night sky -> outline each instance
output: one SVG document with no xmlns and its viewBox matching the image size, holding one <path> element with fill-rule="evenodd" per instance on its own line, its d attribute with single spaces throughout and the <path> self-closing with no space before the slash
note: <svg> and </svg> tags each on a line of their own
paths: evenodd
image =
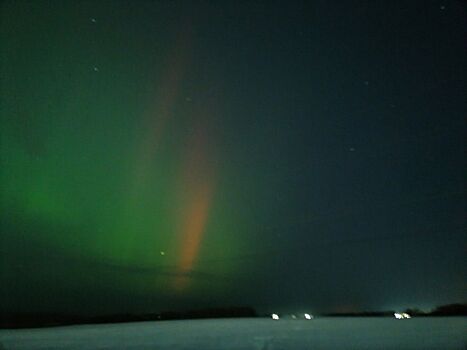
<svg viewBox="0 0 467 350">
<path fill-rule="evenodd" d="M 461 1 L 372 1 L 159 1 L 2 1 L 0 7 L 1 100 L 1 154 L 0 311 L 59 312 L 91 314 L 133 313 L 244 305 L 263 311 L 309 310 L 319 312 L 423 308 L 464 300 L 467 294 L 466 237 L 466 126 L 467 38 L 466 5 Z"/>
</svg>

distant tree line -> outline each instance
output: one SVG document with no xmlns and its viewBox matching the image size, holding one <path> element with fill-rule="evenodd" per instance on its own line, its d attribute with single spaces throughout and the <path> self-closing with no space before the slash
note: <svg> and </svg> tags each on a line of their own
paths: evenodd
<svg viewBox="0 0 467 350">
<path fill-rule="evenodd" d="M 26 313 L 0 312 L 0 328 L 23 328 L 46 327 L 80 324 L 90 324 L 113 323 L 154 321 L 172 320 L 228 318 L 253 317 L 258 317 L 258 315 L 252 307 L 226 307 L 224 308 L 209 308 L 185 311 L 166 311 L 157 313 L 137 314 L 132 314 L 128 313 L 97 316 L 82 316 L 66 314 L 40 313 Z M 424 312 L 416 308 L 407 309 L 405 312 L 412 316 L 426 317 L 435 316 L 467 316 L 467 304 L 457 303 L 439 306 L 429 312 Z M 383 317 L 394 316 L 394 311 L 380 311 L 376 312 L 336 313 L 321 314 L 321 316 L 340 317 Z"/>
<path fill-rule="evenodd" d="M 443 305 L 437 307 L 433 310 L 429 312 L 424 312 L 416 308 L 407 309 L 405 312 L 411 315 L 418 316 L 467 316 L 467 304 L 456 303 L 454 304 Z"/>
<path fill-rule="evenodd" d="M 404 312 L 412 316 L 467 316 L 467 304 L 456 303 L 452 304 L 439 306 L 432 310 L 427 312 L 421 310 L 417 308 L 410 308 L 405 310 Z M 374 317 L 378 317 L 393 316 L 396 311 L 390 310 L 386 311 L 365 312 L 339 313 L 331 313 L 323 314 L 323 316 L 337 316 L 341 317 L 343 316 Z M 396 312 L 401 312 L 399 310 Z"/>
<path fill-rule="evenodd" d="M 228 307 L 224 308 L 211 308 L 192 310 L 182 312 L 176 311 L 166 311 L 158 313 L 136 314 L 127 313 L 95 316 L 83 316 L 67 314 L 45 313 L 28 313 L 0 312 L 0 328 L 23 328 L 46 327 L 80 324 L 91 324 L 114 323 L 174 320 L 212 318 L 229 318 L 252 317 L 257 317 L 255 310 L 250 307 Z"/>
</svg>

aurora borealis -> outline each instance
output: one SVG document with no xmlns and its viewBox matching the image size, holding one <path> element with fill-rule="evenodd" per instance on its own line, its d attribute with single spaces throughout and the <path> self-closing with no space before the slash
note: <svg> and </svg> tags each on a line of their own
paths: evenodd
<svg viewBox="0 0 467 350">
<path fill-rule="evenodd" d="M 465 240 L 465 93 L 464 5 L 454 1 L 416 1 L 410 4 L 385 1 L 372 4 L 332 1 L 223 1 L 154 1 L 2 1 L 1 6 L 0 41 L 1 53 L 1 167 L 0 310 L 81 313 L 143 312 L 211 306 L 250 305 L 261 310 L 309 307 L 320 311 L 376 309 L 404 306 L 426 307 L 462 299 L 466 295 Z"/>
</svg>

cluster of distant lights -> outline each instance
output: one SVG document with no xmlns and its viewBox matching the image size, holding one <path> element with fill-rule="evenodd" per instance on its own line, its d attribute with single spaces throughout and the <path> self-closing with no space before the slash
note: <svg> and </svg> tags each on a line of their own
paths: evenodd
<svg viewBox="0 0 467 350">
<path fill-rule="evenodd" d="M 313 319 L 314 317 L 313 315 L 306 313 L 304 313 L 303 316 L 304 319 L 309 320 Z M 279 320 L 280 318 L 278 314 L 273 313 L 271 316 L 272 319 L 275 320 Z M 293 319 L 297 319 L 297 316 L 295 315 L 291 315 L 292 320 Z"/>
<path fill-rule="evenodd" d="M 404 313 L 394 313 L 394 317 L 397 319 L 410 319 L 411 317 L 408 313 L 402 312 Z M 313 315 L 306 313 L 304 313 L 303 316 L 304 319 L 309 320 L 313 319 L 314 317 Z M 270 315 L 273 320 L 279 320 L 280 318 L 280 316 L 278 314 L 274 313 Z M 293 314 L 291 317 L 293 319 L 297 319 L 297 316 Z"/>
<path fill-rule="evenodd" d="M 394 317 L 397 319 L 409 319 L 412 317 L 409 314 L 404 312 L 405 313 L 394 313 Z"/>
</svg>

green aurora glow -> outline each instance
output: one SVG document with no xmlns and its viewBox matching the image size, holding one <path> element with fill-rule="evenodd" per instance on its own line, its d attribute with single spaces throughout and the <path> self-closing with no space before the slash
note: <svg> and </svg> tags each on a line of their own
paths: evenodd
<svg viewBox="0 0 467 350">
<path fill-rule="evenodd" d="M 243 2 L 137 1 L 4 1 L 0 2 L 0 120 L 1 204 L 0 267 L 0 310 L 99 313 L 150 311 L 244 304 L 259 308 L 313 307 L 328 311 L 424 306 L 460 301 L 466 293 L 463 239 L 465 231 L 465 169 L 463 132 L 465 125 L 461 77 L 465 77 L 464 23 L 457 2 L 448 3 L 442 12 L 434 2 L 407 3 L 403 6 L 367 4 L 368 8 L 338 1 Z M 412 287 L 402 290 L 394 287 L 395 283 Z"/>
</svg>

